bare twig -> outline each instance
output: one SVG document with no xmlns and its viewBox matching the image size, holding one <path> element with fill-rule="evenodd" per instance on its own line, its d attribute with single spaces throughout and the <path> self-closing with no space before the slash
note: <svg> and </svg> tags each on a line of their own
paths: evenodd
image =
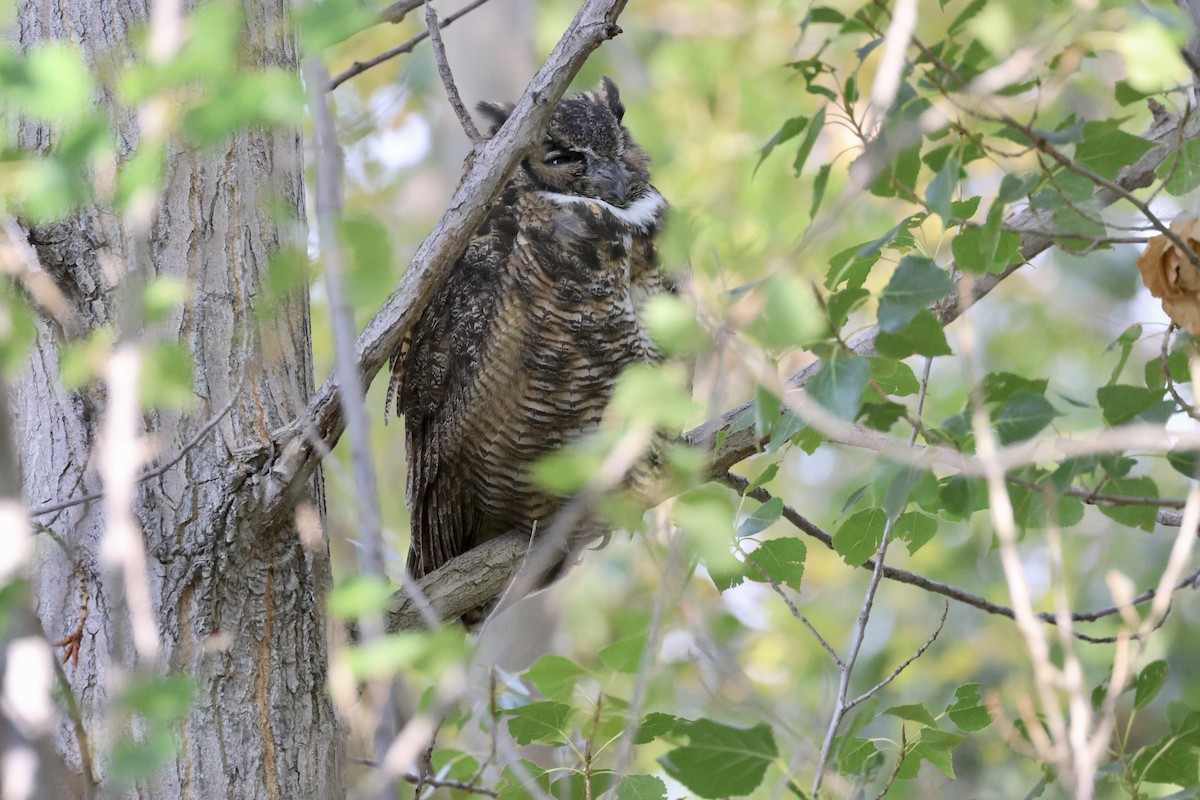
<svg viewBox="0 0 1200 800">
<path fill-rule="evenodd" d="M 478 145 L 484 140 L 464 104 L 454 79 L 440 32 L 440 24 L 432 4 L 429 0 L 425 0 L 425 20 L 439 76 L 446 92 L 447 98 L 464 131 L 474 146 Z"/>
<path fill-rule="evenodd" d="M 902 569 L 885 565 L 884 577 L 895 582 L 907 584 L 931 593 L 939 595 L 990 614 L 1015 619 L 1013 608 L 994 603 L 963 589 Z M 796 509 L 785 503 L 782 510 L 782 517 L 803 533 L 821 542 L 829 551 L 834 549 L 832 536 L 799 513 Z M 748 491 L 749 482 L 741 476 L 728 473 L 714 479 L 745 495 L 765 504 L 773 496 L 761 486 Z M 1087 612 L 1073 612 L 1070 619 L 1075 622 L 1094 622 L 1120 613 L 1120 607 L 1111 606 Z M 1182 579 L 1173 587 L 1172 592 L 1195 587 L 1200 579 L 1200 568 Z M 1132 598 L 1132 605 L 1137 606 L 1151 601 L 1158 592 L 1152 587 Z M 1111 643 L 1117 640 L 1113 637 L 1094 637 L 1075 631 L 1075 638 L 1091 643 Z M 1041 621 L 1053 625 L 1058 624 L 1057 615 L 1047 612 L 1036 615 Z M 874 560 L 868 560 L 859 567 L 874 570 Z"/>
<path fill-rule="evenodd" d="M 844 668 L 844 662 L 834 649 L 806 616 L 802 613 L 776 580 L 772 578 L 762 566 L 748 556 L 746 552 L 741 546 L 740 541 L 736 541 L 735 545 L 744 558 L 744 562 L 754 568 L 762 578 L 780 598 L 794 618 L 798 620 L 812 635 L 831 658 L 836 668 L 840 670 Z"/>
<path fill-rule="evenodd" d="M 327 91 L 332 91 L 348 80 L 372 68 L 403 54 L 411 52 L 421 42 L 429 36 L 428 29 L 415 35 L 403 43 L 382 53 L 375 57 L 361 62 L 356 61 L 351 67 L 326 82 Z M 488 0 L 475 0 L 458 11 L 449 15 L 439 23 L 439 28 L 446 28 L 455 21 L 488 2 Z M 405 14 L 423 4 L 425 0 L 403 0 L 392 7 L 403 5 Z"/>
<path fill-rule="evenodd" d="M 664 619 L 669 596 L 676 592 L 677 574 L 683 562 L 684 550 L 683 539 L 669 522 L 669 501 L 654 511 L 655 528 L 660 534 L 665 533 L 669 536 L 667 561 L 654 600 L 647 635 L 647 643 L 642 655 L 628 709 L 626 723 L 615 754 L 613 767 L 614 785 L 623 777 L 632 758 L 635 732 L 638 726 L 650 679 L 660 646 Z"/>
<path fill-rule="evenodd" d="M 854 669 L 865 637 L 876 594 L 885 574 L 885 558 L 898 520 L 907 502 L 907 497 L 891 512 L 875 554 L 871 577 L 855 625 L 848 654 L 839 665 L 839 684 L 834 707 L 814 772 L 811 795 L 818 797 L 836 736 L 844 717 L 857 701 L 852 699 L 849 692 Z M 914 416 L 919 423 L 928 386 L 931 363 L 927 358 L 917 400 L 917 410 Z M 920 427 L 914 424 L 909 435 L 908 447 L 913 448 Z M 872 689 L 866 696 L 877 690 Z"/>
<path fill-rule="evenodd" d="M 872 697 L 892 682 L 910 665 L 923 655 L 939 636 L 942 630 L 948 614 L 949 607 L 948 602 L 944 602 L 943 611 L 934 630 L 923 644 L 903 662 L 893 669 L 891 673 L 873 687 L 847 702 L 847 709 L 851 709 Z"/>
<path fill-rule="evenodd" d="M 443 788 L 465 793 L 491 797 L 499 797 L 499 792 L 480 785 L 473 781 L 467 782 L 443 779 L 439 779 L 429 775 L 421 775 L 410 773 L 406 773 L 400 776 L 402 780 L 419 787 L 423 786 L 435 788 Z M 378 767 L 378 760 L 356 756 L 351 756 L 347 759 L 353 763 L 374 769 Z"/>
</svg>

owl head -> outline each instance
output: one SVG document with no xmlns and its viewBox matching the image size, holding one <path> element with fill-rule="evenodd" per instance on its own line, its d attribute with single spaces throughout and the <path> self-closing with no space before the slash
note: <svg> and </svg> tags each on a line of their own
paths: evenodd
<svg viewBox="0 0 1200 800">
<path fill-rule="evenodd" d="M 561 100 L 553 114 L 543 138 L 522 162 L 522 168 L 536 188 L 556 193 L 599 199 L 619 208 L 626 208 L 650 191 L 648 157 L 622 124 L 624 109 L 616 84 L 605 76 L 594 89 Z M 511 113 L 513 107 L 480 102 L 478 109 L 491 123 L 491 134 L 495 133 Z"/>
</svg>

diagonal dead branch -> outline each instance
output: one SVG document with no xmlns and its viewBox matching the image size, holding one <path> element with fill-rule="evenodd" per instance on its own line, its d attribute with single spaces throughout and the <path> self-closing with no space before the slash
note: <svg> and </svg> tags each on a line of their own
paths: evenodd
<svg viewBox="0 0 1200 800">
<path fill-rule="evenodd" d="M 382 368 L 486 215 L 489 206 L 509 178 L 510 173 L 535 136 L 546 125 L 558 101 L 591 52 L 621 32 L 615 21 L 626 4 L 625 0 L 587 0 L 524 93 L 504 126 L 476 152 L 439 223 L 418 249 L 400 283 L 356 340 L 356 368 L 367 384 Z M 287 513 L 318 463 L 317 450 L 303 432 L 310 426 L 320 440 L 332 448 L 346 426 L 336 377 L 330 377 L 312 399 L 302 415 L 274 434 L 271 449 L 275 456 L 254 500 L 267 520 Z"/>
</svg>

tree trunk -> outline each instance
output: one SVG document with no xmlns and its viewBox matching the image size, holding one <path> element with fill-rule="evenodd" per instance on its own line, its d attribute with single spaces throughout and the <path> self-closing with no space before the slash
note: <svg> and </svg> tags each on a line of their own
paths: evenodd
<svg viewBox="0 0 1200 800">
<path fill-rule="evenodd" d="M 229 412 L 162 476 L 141 483 L 135 509 L 145 539 L 151 599 L 160 639 L 158 668 L 187 676 L 195 686 L 190 710 L 177 728 L 177 754 L 159 774 L 132 792 L 144 798 L 333 798 L 343 795 L 341 733 L 326 687 L 327 653 L 323 603 L 330 581 L 326 546 L 319 535 L 299 536 L 294 518 L 261 519 L 249 500 L 257 464 L 238 469 L 236 453 L 263 452 L 275 430 L 301 412 L 312 390 L 308 296 L 302 287 L 263 314 L 254 313 L 270 258 L 285 244 L 305 239 L 268 206 L 283 206 L 303 220 L 302 147 L 299 132 L 251 132 L 206 151 L 169 145 L 164 189 L 148 245 L 152 275 L 184 279 L 193 293 L 185 304 L 143 336 L 184 345 L 193 359 L 196 403 L 187 411 L 143 414 L 142 429 L 164 458 L 179 452 L 233 398 Z M 105 526 L 102 503 L 95 501 L 41 516 L 32 589 L 38 615 L 50 641 L 70 635 L 84 619 L 79 663 L 66 666 L 102 784 L 107 776 L 106 757 L 116 737 L 138 731 L 138 725 L 114 725 L 113 703 L 121 684 L 140 674 L 122 591 L 100 559 Z M 104 388 L 65 392 L 57 374 L 63 330 L 45 320 L 27 370 L 15 388 L 13 404 L 25 499 L 31 507 L 100 490 L 93 454 L 106 397 Z M 108 210 L 87 207 L 70 219 L 30 231 L 43 266 L 61 287 L 86 333 L 117 319 L 120 275 L 134 264 L 132 232 Z M 125 37 L 145 22 L 146 4 L 92 0 L 21 0 L 17 15 L 22 48 L 50 38 L 72 41 L 98 69 L 131 52 Z M 287 0 L 244 0 L 244 48 L 253 64 L 298 66 Z M 113 121 L 122 158 L 138 147 L 134 117 L 103 90 L 95 100 Z M 72 769 L 80 770 L 82 762 L 73 726 L 65 721 L 58 735 L 61 752 Z M 53 143 L 53 131 L 26 124 L 20 137 L 22 147 L 45 150 Z M 319 475 L 303 502 L 312 510 L 320 505 Z"/>
</svg>

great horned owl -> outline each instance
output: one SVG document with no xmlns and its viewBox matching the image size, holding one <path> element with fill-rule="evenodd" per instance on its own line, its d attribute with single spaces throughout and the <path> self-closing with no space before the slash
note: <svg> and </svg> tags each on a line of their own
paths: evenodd
<svg viewBox="0 0 1200 800">
<path fill-rule="evenodd" d="M 405 418 L 408 473 L 407 495 L 412 534 L 407 569 L 419 578 L 480 543 L 511 530 L 543 531 L 565 501 L 540 489 L 530 478 L 530 467 L 543 456 L 597 427 L 622 367 L 661 358 L 641 319 L 644 303 L 652 295 L 674 291 L 673 282 L 658 270 L 654 243 L 667 203 L 650 182 L 647 156 L 622 124 L 624 109 L 615 83 L 605 77 L 594 90 L 561 100 L 542 140 L 532 148 L 394 357 L 389 400 Z M 478 107 L 497 131 L 513 108 L 484 103 Z"/>
</svg>

